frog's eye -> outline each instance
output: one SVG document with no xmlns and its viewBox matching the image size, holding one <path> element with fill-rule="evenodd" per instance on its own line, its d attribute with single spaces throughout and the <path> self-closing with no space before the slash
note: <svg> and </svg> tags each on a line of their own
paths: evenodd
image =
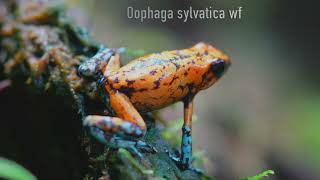
<svg viewBox="0 0 320 180">
<path fill-rule="evenodd" d="M 222 76 L 226 69 L 226 64 L 224 60 L 220 59 L 216 60 L 218 61 L 213 62 L 210 69 L 213 74 L 218 78 L 220 78 Z"/>
</svg>

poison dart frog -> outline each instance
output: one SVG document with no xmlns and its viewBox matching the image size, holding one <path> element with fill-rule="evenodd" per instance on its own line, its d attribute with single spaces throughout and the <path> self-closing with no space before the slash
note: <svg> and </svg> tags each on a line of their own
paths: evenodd
<svg viewBox="0 0 320 180">
<path fill-rule="evenodd" d="M 89 127 L 91 134 L 101 142 L 115 148 L 126 148 L 141 157 L 142 156 L 137 149 L 142 148 L 156 150 L 143 141 L 137 139 L 146 133 L 146 125 L 140 113 L 150 112 L 167 106 L 180 101 L 184 102 L 184 123 L 182 129 L 181 155 L 177 158 L 169 154 L 170 157 L 175 160 L 181 169 L 194 169 L 191 164 L 192 146 L 192 123 L 193 101 L 196 94 L 200 91 L 208 88 L 216 82 L 226 71 L 231 63 L 229 57 L 216 48 L 206 43 L 201 42 L 187 49 L 168 51 L 148 55 L 135 59 L 124 66 L 120 67 L 120 55 L 118 50 L 105 48 L 101 50 L 93 57 L 89 59 L 79 66 L 79 73 L 83 76 L 97 76 L 100 72 L 100 80 L 103 84 L 104 89 L 109 98 L 110 106 L 117 115 L 117 117 L 94 115 L 87 115 L 84 121 L 84 125 Z"/>
</svg>

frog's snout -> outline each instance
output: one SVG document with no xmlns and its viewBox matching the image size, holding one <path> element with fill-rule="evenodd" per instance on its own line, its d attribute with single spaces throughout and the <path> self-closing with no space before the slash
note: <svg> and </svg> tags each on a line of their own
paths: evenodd
<svg viewBox="0 0 320 180">
<path fill-rule="evenodd" d="M 219 78 L 226 72 L 230 65 L 230 61 L 227 61 L 222 59 L 218 59 L 212 63 L 210 69 L 213 74 L 218 78 Z"/>
</svg>

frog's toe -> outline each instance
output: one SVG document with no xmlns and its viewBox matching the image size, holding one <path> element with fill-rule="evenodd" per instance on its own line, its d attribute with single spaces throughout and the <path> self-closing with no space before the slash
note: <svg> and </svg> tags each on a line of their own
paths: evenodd
<svg viewBox="0 0 320 180">
<path fill-rule="evenodd" d="M 158 151 L 154 146 L 147 143 L 143 141 L 139 140 L 136 142 L 136 146 L 137 148 L 147 152 L 153 153 L 157 153 Z"/>
<path fill-rule="evenodd" d="M 165 150 L 165 151 L 168 155 L 170 159 L 174 161 L 175 163 L 179 163 L 180 161 L 180 156 L 178 151 L 177 151 L 174 153 L 170 152 L 169 150 Z"/>
<path fill-rule="evenodd" d="M 167 150 L 164 152 L 166 152 L 171 160 L 174 161 L 177 166 L 182 170 L 190 170 L 196 173 L 201 175 L 202 173 L 203 175 L 203 171 L 201 169 L 195 168 L 190 164 L 189 165 L 187 164 L 183 164 L 181 160 L 180 154 L 177 150 L 175 153 L 173 153 Z M 194 159 L 193 157 L 192 159 Z"/>
<path fill-rule="evenodd" d="M 136 147 L 132 146 L 126 149 L 132 154 L 140 158 L 140 159 L 144 159 L 143 155 L 142 155 Z"/>
<path fill-rule="evenodd" d="M 195 167 L 191 166 L 186 170 L 190 170 L 200 175 L 203 175 L 203 170 L 198 168 L 193 168 Z"/>
<path fill-rule="evenodd" d="M 90 129 L 90 133 L 98 140 L 102 143 L 113 149 L 117 149 L 122 148 L 128 150 L 132 155 L 137 157 L 141 160 L 145 159 L 144 158 L 142 153 L 140 152 L 148 152 L 153 153 L 158 152 L 154 147 L 140 140 L 129 139 L 125 137 L 114 134 L 110 134 L 106 133 L 102 130 L 100 128 L 92 127 L 91 125 Z"/>
<path fill-rule="evenodd" d="M 129 152 L 135 156 L 139 157 L 140 159 L 144 159 L 143 154 L 140 152 L 145 152 L 152 153 L 159 152 L 151 145 L 150 145 L 143 141 L 139 140 L 135 141 L 133 140 L 121 140 L 121 144 L 120 142 L 119 147 L 127 149 Z"/>
</svg>

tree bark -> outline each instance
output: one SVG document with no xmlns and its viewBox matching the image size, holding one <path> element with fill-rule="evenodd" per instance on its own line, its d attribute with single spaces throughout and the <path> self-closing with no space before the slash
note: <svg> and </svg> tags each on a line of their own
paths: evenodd
<svg viewBox="0 0 320 180">
<path fill-rule="evenodd" d="M 0 1 L 0 80 L 10 79 L 12 87 L 5 87 L 10 85 L 9 81 L 3 81 L 0 92 L 0 111 L 3 115 L 0 121 L 7 121 L 1 128 L 8 143 L 2 143 L 3 149 L 0 155 L 17 158 L 19 162 L 26 165 L 40 179 L 154 179 L 200 179 L 198 175 L 191 171 L 181 171 L 169 158 L 164 150 L 175 151 L 162 137 L 158 128 L 156 128 L 154 118 L 148 114 L 143 116 L 148 126 L 148 132 L 142 139 L 156 148 L 160 152 L 156 153 L 142 152 L 145 158 L 144 160 L 139 159 L 123 149 L 111 149 L 99 143 L 93 138 L 88 133 L 82 126 L 82 119 L 87 114 L 101 114 L 104 110 L 104 98 L 95 81 L 91 79 L 84 79 L 78 76 L 77 69 L 80 63 L 93 56 L 98 51 L 98 45 L 83 28 L 77 26 L 65 16 L 65 6 L 54 4 L 49 1 L 43 2 L 23 0 L 19 1 Z M 23 153 L 17 151 L 16 143 L 24 149 Z M 7 139 L 14 131 L 15 137 L 12 141 Z"/>
</svg>

